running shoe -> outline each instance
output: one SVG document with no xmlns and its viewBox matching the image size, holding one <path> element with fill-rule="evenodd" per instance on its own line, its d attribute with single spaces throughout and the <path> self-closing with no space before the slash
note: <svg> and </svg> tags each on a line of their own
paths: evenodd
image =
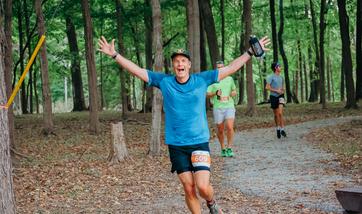
<svg viewBox="0 0 362 214">
<path fill-rule="evenodd" d="M 228 148 L 227 151 L 227 157 L 233 157 L 234 155 L 234 154 L 231 148 Z"/>
<path fill-rule="evenodd" d="M 228 156 L 227 149 L 222 149 L 221 152 L 221 156 L 223 157 L 227 157 Z"/>
<path fill-rule="evenodd" d="M 281 131 L 279 130 L 277 130 L 277 138 L 280 139 L 281 137 Z"/>
<path fill-rule="evenodd" d="M 287 135 L 285 131 L 283 130 L 281 130 L 280 133 L 283 137 L 287 137 Z"/>
<path fill-rule="evenodd" d="M 216 202 L 215 202 L 211 205 L 207 205 L 210 211 L 210 214 L 223 214 L 223 213 L 220 207 L 218 206 Z"/>
</svg>

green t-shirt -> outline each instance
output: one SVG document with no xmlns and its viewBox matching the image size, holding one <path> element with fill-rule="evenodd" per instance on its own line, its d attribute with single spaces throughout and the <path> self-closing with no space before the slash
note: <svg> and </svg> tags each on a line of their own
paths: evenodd
<svg viewBox="0 0 362 214">
<path fill-rule="evenodd" d="M 213 96 L 210 100 L 212 104 L 213 102 L 213 108 L 234 108 L 234 99 L 230 96 L 232 91 L 237 89 L 236 88 L 234 81 L 232 77 L 228 76 L 219 82 L 213 84 L 208 87 L 207 92 L 215 93 L 217 90 L 221 90 L 221 95 L 219 100 L 217 95 Z"/>
</svg>

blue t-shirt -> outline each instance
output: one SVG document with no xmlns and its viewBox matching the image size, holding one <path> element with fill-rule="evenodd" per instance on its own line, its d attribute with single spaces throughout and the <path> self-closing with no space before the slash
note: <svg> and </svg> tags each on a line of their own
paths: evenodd
<svg viewBox="0 0 362 214">
<path fill-rule="evenodd" d="M 177 82 L 175 76 L 157 72 L 148 71 L 148 85 L 157 87 L 161 90 L 163 97 L 163 106 L 165 114 L 165 143 L 169 145 L 181 146 L 205 143 L 209 141 L 209 132 L 206 111 L 206 92 L 208 86 L 218 81 L 218 70 L 213 70 L 192 74 L 191 74 L 187 82 L 182 84 Z"/>
<path fill-rule="evenodd" d="M 276 89 L 282 89 L 284 88 L 283 83 L 284 85 L 282 76 L 274 74 L 268 76 L 266 82 L 267 80 L 267 84 L 270 84 L 271 88 Z M 271 91 L 270 94 L 272 96 L 278 97 L 281 95 L 275 92 Z"/>
</svg>

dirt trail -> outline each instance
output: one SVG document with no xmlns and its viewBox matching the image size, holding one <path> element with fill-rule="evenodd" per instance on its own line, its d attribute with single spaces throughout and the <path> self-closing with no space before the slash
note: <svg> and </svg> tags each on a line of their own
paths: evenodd
<svg viewBox="0 0 362 214">
<path fill-rule="evenodd" d="M 283 139 L 277 139 L 274 128 L 251 130 L 235 134 L 235 146 L 236 156 L 233 158 L 225 158 L 225 163 L 223 169 L 223 177 L 221 185 L 237 189 L 243 193 L 251 197 L 260 197 L 272 203 L 276 202 L 295 207 L 303 207 L 335 213 L 341 213 L 342 209 L 335 197 L 334 189 L 342 187 L 357 186 L 350 175 L 343 175 L 338 163 L 333 160 L 333 155 L 329 154 L 314 147 L 305 141 L 302 137 L 313 129 L 326 126 L 334 125 L 356 119 L 361 119 L 362 117 L 344 117 L 313 121 L 287 126 L 288 137 Z M 218 142 L 210 144 L 213 154 L 220 154 L 220 150 Z"/>
</svg>

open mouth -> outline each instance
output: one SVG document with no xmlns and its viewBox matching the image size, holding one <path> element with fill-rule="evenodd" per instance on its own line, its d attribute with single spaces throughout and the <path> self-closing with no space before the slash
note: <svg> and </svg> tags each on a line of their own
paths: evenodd
<svg viewBox="0 0 362 214">
<path fill-rule="evenodd" d="M 178 68 L 178 70 L 177 68 L 178 72 L 184 72 L 186 70 L 183 68 Z"/>
</svg>

